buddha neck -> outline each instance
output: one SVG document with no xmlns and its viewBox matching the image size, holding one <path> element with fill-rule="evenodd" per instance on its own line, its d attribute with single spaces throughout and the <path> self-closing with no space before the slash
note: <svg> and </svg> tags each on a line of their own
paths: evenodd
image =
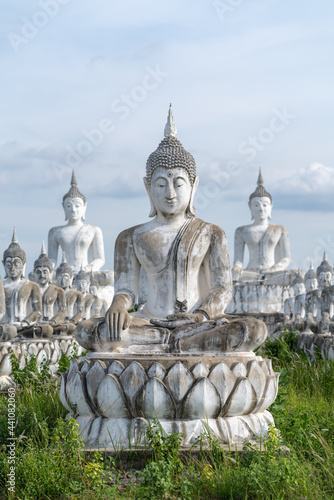
<svg viewBox="0 0 334 500">
<path fill-rule="evenodd" d="M 261 220 L 257 219 L 259 220 L 254 220 L 253 224 L 251 225 L 256 226 L 268 227 L 270 224 L 268 219 Z"/>
</svg>

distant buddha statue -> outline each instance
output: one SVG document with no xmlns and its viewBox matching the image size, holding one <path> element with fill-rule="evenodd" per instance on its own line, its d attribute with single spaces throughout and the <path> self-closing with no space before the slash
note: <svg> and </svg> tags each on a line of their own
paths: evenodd
<svg viewBox="0 0 334 500">
<path fill-rule="evenodd" d="M 75 277 L 75 288 L 80 292 L 81 292 L 84 298 L 84 319 L 88 319 L 92 317 L 97 317 L 101 316 L 103 303 L 101 299 L 97 295 L 90 292 L 91 278 L 91 274 L 81 270 Z"/>
<path fill-rule="evenodd" d="M 251 225 L 242 226 L 236 229 L 235 233 L 234 254 L 234 265 L 232 271 L 233 282 L 243 282 L 262 281 L 267 284 L 290 285 L 296 275 L 296 271 L 286 270 L 290 262 L 290 248 L 288 232 L 284 226 L 269 223 L 273 204 L 272 197 L 265 189 L 263 183 L 263 178 L 260 170 L 256 190 L 249 196 L 249 207 L 254 221 Z M 244 270 L 243 265 L 245 246 L 247 246 L 249 251 L 249 263 Z"/>
<path fill-rule="evenodd" d="M 284 308 L 285 324 L 292 328 L 293 328 L 294 323 L 297 316 L 297 321 L 299 321 L 305 317 L 305 285 L 304 280 L 303 273 L 299 271 L 293 282 L 293 288 L 294 296 L 289 298 L 285 300 L 284 304 Z"/>
<path fill-rule="evenodd" d="M 50 323 L 54 328 L 63 322 L 66 316 L 66 299 L 64 290 L 56 285 L 52 284 L 52 278 L 54 266 L 52 261 L 48 257 L 46 253 L 44 242 L 43 243 L 40 256 L 34 263 L 34 274 L 36 281 L 39 285 L 42 296 L 42 305 L 43 313 L 39 323 Z"/>
<path fill-rule="evenodd" d="M 75 333 L 77 341 L 87 349 L 95 351 L 129 352 L 200 352 L 251 351 L 263 342 L 267 333 L 264 323 L 254 318 L 229 318 L 224 315 L 224 311 L 231 298 L 232 288 L 229 254 L 224 231 L 219 227 L 196 218 L 193 201 L 198 183 L 195 160 L 184 148 L 176 137 L 176 128 L 170 107 L 164 138 L 148 159 L 144 181 L 151 204 L 150 221 L 125 230 L 118 236 L 115 246 L 115 296 L 105 318 L 82 321 L 78 326 Z M 136 312 L 129 313 L 136 303 L 138 292 L 141 267 L 145 272 L 147 280 L 145 303 L 141 309 Z"/>
<path fill-rule="evenodd" d="M 72 268 L 67 263 L 64 252 L 62 262 L 56 271 L 57 285 L 64 290 L 66 299 L 66 314 L 65 321 L 67 324 L 66 332 L 70 334 L 73 333 L 78 322 L 82 320 L 84 316 L 84 298 L 82 293 L 72 288 L 73 276 Z"/>
<path fill-rule="evenodd" d="M 88 272 L 98 272 L 105 262 L 103 238 L 101 228 L 84 223 L 87 205 L 85 196 L 78 190 L 77 183 L 73 170 L 70 190 L 63 196 L 63 206 L 65 213 L 65 220 L 68 221 L 66 225 L 55 227 L 50 229 L 48 237 L 48 255 L 56 267 L 59 247 L 66 253 L 67 264 L 71 267 L 73 272 L 76 273 L 82 269 Z"/>
<path fill-rule="evenodd" d="M 2 319 L 2 323 L 9 323 L 15 326 L 18 332 L 23 334 L 30 326 L 36 324 L 42 316 L 42 300 L 40 290 L 37 283 L 27 280 L 24 276 L 24 272 L 26 264 L 26 254 L 20 246 L 17 239 L 15 228 L 14 229 L 12 241 L 8 248 L 4 251 L 3 258 L 3 263 L 6 275 L 4 283 L 6 310 L 5 314 Z"/>
</svg>

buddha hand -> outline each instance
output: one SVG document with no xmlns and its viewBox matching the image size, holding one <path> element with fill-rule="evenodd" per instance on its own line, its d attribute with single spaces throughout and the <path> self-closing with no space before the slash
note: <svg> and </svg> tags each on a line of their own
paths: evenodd
<svg viewBox="0 0 334 500">
<path fill-rule="evenodd" d="M 121 294 L 119 294 L 114 297 L 114 299 L 109 309 L 106 314 L 105 319 L 106 324 L 108 328 L 110 341 L 121 341 L 121 332 L 127 328 L 130 324 L 130 318 L 127 305 L 128 297 Z"/>
<path fill-rule="evenodd" d="M 161 320 L 151 319 L 150 321 L 153 325 L 170 329 L 172 329 L 191 324 L 200 323 L 206 320 L 205 316 L 200 313 L 177 313 L 179 314 L 168 315 L 165 320 Z"/>
</svg>

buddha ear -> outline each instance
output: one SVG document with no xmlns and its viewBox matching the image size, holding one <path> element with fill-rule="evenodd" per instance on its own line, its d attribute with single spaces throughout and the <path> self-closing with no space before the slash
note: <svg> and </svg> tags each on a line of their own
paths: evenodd
<svg viewBox="0 0 334 500">
<path fill-rule="evenodd" d="M 251 210 L 251 204 L 249 200 L 248 205 L 251 212 L 251 220 L 255 219 L 254 218 Z"/>
<path fill-rule="evenodd" d="M 187 215 L 192 216 L 196 216 L 196 212 L 194 206 L 193 207 L 194 198 L 198 185 L 199 181 L 199 177 L 197 176 L 196 176 L 192 187 L 191 192 L 189 203 L 186 211 Z"/>
<path fill-rule="evenodd" d="M 149 217 L 155 217 L 157 214 L 156 208 L 154 206 L 152 199 L 150 187 L 148 183 L 147 177 L 144 177 L 143 179 L 146 190 L 149 197 L 150 203 L 150 210 Z"/>
<path fill-rule="evenodd" d="M 87 205 L 85 202 L 84 207 L 82 219 L 82 221 L 85 221 L 85 215 L 87 207 Z"/>
<path fill-rule="evenodd" d="M 268 219 L 271 220 L 271 214 L 273 206 L 273 204 L 272 202 L 270 208 L 269 212 Z"/>
</svg>

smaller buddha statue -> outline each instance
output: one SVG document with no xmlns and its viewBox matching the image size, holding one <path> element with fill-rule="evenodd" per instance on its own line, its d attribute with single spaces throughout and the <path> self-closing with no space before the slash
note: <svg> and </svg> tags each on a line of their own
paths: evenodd
<svg viewBox="0 0 334 500">
<path fill-rule="evenodd" d="M 0 324 L 0 342 L 5 342 L 9 341 L 17 335 L 17 330 L 15 326 L 11 324 L 7 323 L 5 324 Z M 6 312 L 5 295 L 4 287 L 2 279 L 0 275 L 0 322 L 1 322 Z"/>
<path fill-rule="evenodd" d="M 101 316 L 102 306 L 102 300 L 95 295 L 90 292 L 91 278 L 91 274 L 81 270 L 75 277 L 75 288 L 83 294 L 85 304 L 84 309 L 84 319 L 88 319 L 93 317 L 97 317 Z"/>
<path fill-rule="evenodd" d="M 285 300 L 284 304 L 284 308 L 285 324 L 291 330 L 295 328 L 295 322 L 300 323 L 301 319 L 305 317 L 305 287 L 303 273 L 299 270 L 297 275 L 293 282 L 293 288 L 294 296 L 289 298 Z M 302 328 L 302 325 L 299 326 Z"/>
<path fill-rule="evenodd" d="M 65 253 L 63 253 L 63 259 L 61 265 L 57 268 L 56 273 L 57 285 L 64 290 L 66 299 L 66 315 L 65 320 L 67 324 L 66 333 L 71 334 L 73 333 L 78 322 L 82 320 L 84 316 L 84 298 L 81 292 L 72 288 L 73 278 L 73 272 L 71 267 L 67 263 Z"/>
<path fill-rule="evenodd" d="M 12 241 L 8 248 L 4 251 L 3 258 L 3 263 L 6 275 L 4 282 L 6 312 L 2 319 L 2 323 L 8 323 L 15 326 L 18 333 L 24 336 L 29 336 L 31 325 L 35 325 L 40 319 L 42 315 L 42 300 L 40 290 L 38 284 L 29 280 L 24 277 L 24 273 L 26 264 L 26 255 L 24 251 L 20 246 L 18 242 L 15 227 L 14 229 Z M 49 336 L 49 330 L 44 331 L 44 335 L 42 331 L 40 336 Z"/>
<path fill-rule="evenodd" d="M 256 189 L 249 197 L 249 206 L 254 222 L 249 225 L 238 227 L 235 232 L 235 242 L 234 246 L 235 250 L 234 265 L 232 271 L 233 282 L 251 282 L 258 281 L 264 284 L 290 285 L 298 272 L 286 269 L 291 262 L 289 238 L 287 229 L 281 225 L 269 223 L 273 206 L 272 197 L 266 190 L 264 186 L 262 174 L 260 168 Z M 247 245 L 249 252 L 249 262 L 245 270 L 243 269 L 244 251 Z"/>
<path fill-rule="evenodd" d="M 99 284 L 97 280 L 92 276 L 91 277 L 90 282 L 90 286 L 89 290 L 91 295 L 93 295 L 96 299 L 93 305 L 93 316 L 95 317 L 99 317 L 103 316 L 104 317 L 110 305 L 107 301 L 99 296 Z"/>
<path fill-rule="evenodd" d="M 50 323 L 54 328 L 62 324 L 66 316 L 66 299 L 64 290 L 56 285 L 52 284 L 52 277 L 54 268 L 53 263 L 47 256 L 45 247 L 43 241 L 40 257 L 34 262 L 34 276 L 40 288 L 42 296 L 42 303 L 43 313 L 42 317 L 39 321 L 39 323 Z"/>
<path fill-rule="evenodd" d="M 75 273 L 79 272 L 82 267 L 86 272 L 95 271 L 99 271 L 105 262 L 104 254 L 103 237 L 101 229 L 95 226 L 84 224 L 86 210 L 87 206 L 85 196 L 79 191 L 75 175 L 73 170 L 70 190 L 63 196 L 63 206 L 65 213 L 65 220 L 68 221 L 66 225 L 52 228 L 49 232 L 48 241 L 48 255 L 56 267 L 59 247 L 66 253 L 67 263 Z"/>
<path fill-rule="evenodd" d="M 333 322 L 334 318 L 334 286 L 332 285 L 333 273 L 333 267 L 329 264 L 327 260 L 326 253 L 324 253 L 324 257 L 322 262 L 317 269 L 318 289 L 318 299 L 320 295 L 320 305 L 321 315 L 319 323 L 320 323 L 320 332 L 325 333 L 334 330 L 334 326 Z"/>
</svg>

